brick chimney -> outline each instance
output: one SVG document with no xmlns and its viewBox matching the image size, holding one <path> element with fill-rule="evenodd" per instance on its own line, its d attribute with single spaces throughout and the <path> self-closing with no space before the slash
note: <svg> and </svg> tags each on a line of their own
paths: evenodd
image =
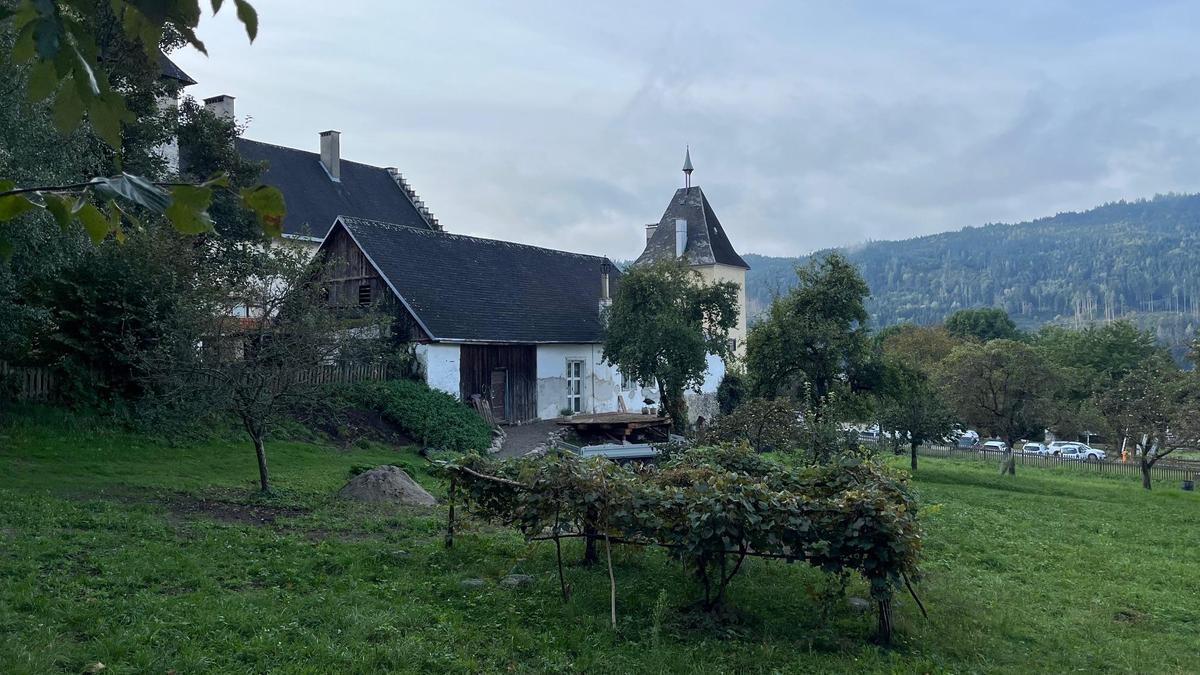
<svg viewBox="0 0 1200 675">
<path fill-rule="evenodd" d="M 235 96 L 222 94 L 204 99 L 205 108 L 217 116 L 225 119 L 232 120 L 235 118 Z"/>
<path fill-rule="evenodd" d="M 658 225 L 657 223 L 654 223 L 645 225 L 646 237 L 646 243 L 648 244 L 654 235 L 657 229 Z"/>
<path fill-rule="evenodd" d="M 340 182 L 340 132 L 335 130 L 328 130 L 320 133 L 320 159 L 322 164 L 334 182 Z"/>
</svg>

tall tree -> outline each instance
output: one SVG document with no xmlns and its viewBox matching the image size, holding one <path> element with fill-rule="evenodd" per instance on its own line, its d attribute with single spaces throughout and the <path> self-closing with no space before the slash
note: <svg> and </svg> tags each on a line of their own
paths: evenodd
<svg viewBox="0 0 1200 675">
<path fill-rule="evenodd" d="M 1122 445 L 1127 447 L 1131 443 L 1138 461 L 1144 489 L 1151 489 L 1152 468 L 1157 462 L 1182 448 L 1200 448 L 1200 373 L 1182 371 L 1167 357 L 1149 359 L 1100 396 L 1100 407 L 1122 439 Z"/>
<path fill-rule="evenodd" d="M 1054 420 L 1054 397 L 1057 379 L 1053 368 L 1033 347 L 1016 341 L 1000 339 L 984 343 L 970 342 L 959 347 L 944 361 L 940 370 L 943 395 L 952 408 L 962 420 L 1006 441 L 1009 449 L 1002 466 L 1007 473 L 1016 474 L 1012 448 L 1019 438 L 1038 434 Z"/>
<path fill-rule="evenodd" d="M 842 395 L 844 401 L 850 393 L 869 385 L 870 357 L 865 300 L 869 295 L 869 289 L 856 268 L 841 255 L 834 253 L 797 269 L 798 283 L 788 294 L 773 301 L 765 317 L 751 329 L 747 344 L 747 371 L 752 380 L 755 393 L 761 396 L 786 396 L 802 399 L 811 407 Z"/>
<path fill-rule="evenodd" d="M 893 358 L 886 360 L 883 383 L 878 392 L 878 415 L 881 429 L 893 433 L 897 439 L 905 439 L 909 445 L 911 468 L 915 473 L 918 467 L 917 449 L 921 444 L 945 439 L 953 432 L 956 419 L 927 373 L 918 368 Z"/>
<path fill-rule="evenodd" d="M 959 310 L 947 317 L 944 324 L 947 331 L 955 337 L 966 339 L 975 339 L 984 342 L 995 339 L 1015 339 L 1019 336 L 1015 324 L 1004 309 L 994 307 L 981 307 Z"/>
<path fill-rule="evenodd" d="M 935 372 L 938 366 L 962 341 L 949 333 L 943 325 L 924 326 L 913 324 L 897 324 L 881 330 L 877 336 L 882 353 L 886 357 L 916 368 L 927 374 Z"/>
<path fill-rule="evenodd" d="M 678 261 L 664 260 L 634 267 L 620 278 L 612 304 L 608 311 L 603 358 L 634 380 L 657 383 L 662 405 L 678 430 L 684 428 L 687 418 L 684 391 L 688 389 L 698 390 L 704 380 L 708 355 L 729 356 L 728 333 L 737 323 L 738 286 L 730 282 L 704 283 L 696 272 Z"/>
<path fill-rule="evenodd" d="M 309 263 L 307 253 L 286 245 L 275 245 L 261 250 L 256 274 L 209 287 L 214 290 L 204 295 L 205 301 L 195 303 L 187 321 L 163 345 L 143 349 L 140 367 L 146 374 L 147 384 L 164 405 L 228 413 L 238 420 L 255 448 L 261 490 L 271 490 L 265 441 L 270 429 L 295 408 L 319 406 L 328 401 L 328 390 L 313 371 L 327 365 L 364 362 L 381 357 L 385 349 L 386 318 L 357 307 L 340 310 L 329 306 L 322 282 L 324 271 L 318 263 Z"/>
</svg>

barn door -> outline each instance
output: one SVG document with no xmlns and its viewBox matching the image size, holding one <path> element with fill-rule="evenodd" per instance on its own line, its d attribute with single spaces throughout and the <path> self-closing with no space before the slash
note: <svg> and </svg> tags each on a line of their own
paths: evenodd
<svg viewBox="0 0 1200 675">
<path fill-rule="evenodd" d="M 508 393 L 507 380 L 507 369 L 494 369 L 491 371 L 490 386 L 490 403 L 493 416 L 497 421 L 508 421 L 506 401 Z"/>
</svg>

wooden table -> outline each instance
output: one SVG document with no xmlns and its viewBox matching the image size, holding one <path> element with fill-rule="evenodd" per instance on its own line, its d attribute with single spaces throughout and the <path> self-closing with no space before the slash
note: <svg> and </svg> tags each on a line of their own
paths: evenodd
<svg viewBox="0 0 1200 675">
<path fill-rule="evenodd" d="M 670 418 L 646 414 L 622 412 L 610 412 L 612 413 L 578 414 L 558 420 L 557 424 L 574 428 L 579 435 L 586 438 L 606 435 L 620 438 L 623 443 L 632 435 L 638 433 L 655 434 L 663 440 L 667 439 L 671 422 Z"/>
</svg>

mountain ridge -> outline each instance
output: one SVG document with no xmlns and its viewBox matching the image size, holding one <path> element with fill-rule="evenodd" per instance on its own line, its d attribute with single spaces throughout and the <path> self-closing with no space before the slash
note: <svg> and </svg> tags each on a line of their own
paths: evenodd
<svg viewBox="0 0 1200 675">
<path fill-rule="evenodd" d="M 899 240 L 883 240 L 817 251 L 807 256 L 779 257 L 748 254 L 747 303 L 751 317 L 765 309 L 774 293 L 785 292 L 795 281 L 794 266 L 836 250 L 857 264 L 873 293 L 868 306 L 876 326 L 902 322 L 935 323 L 959 308 L 994 305 L 1005 309 L 1025 329 L 1049 323 L 1080 325 L 1126 317 L 1156 332 L 1159 339 L 1177 349 L 1191 337 L 1200 321 L 1200 210 L 1200 194 L 1171 194 L 1145 199 L 1110 202 L 1085 211 L 1070 211 L 1018 223 L 993 223 Z"/>
</svg>

